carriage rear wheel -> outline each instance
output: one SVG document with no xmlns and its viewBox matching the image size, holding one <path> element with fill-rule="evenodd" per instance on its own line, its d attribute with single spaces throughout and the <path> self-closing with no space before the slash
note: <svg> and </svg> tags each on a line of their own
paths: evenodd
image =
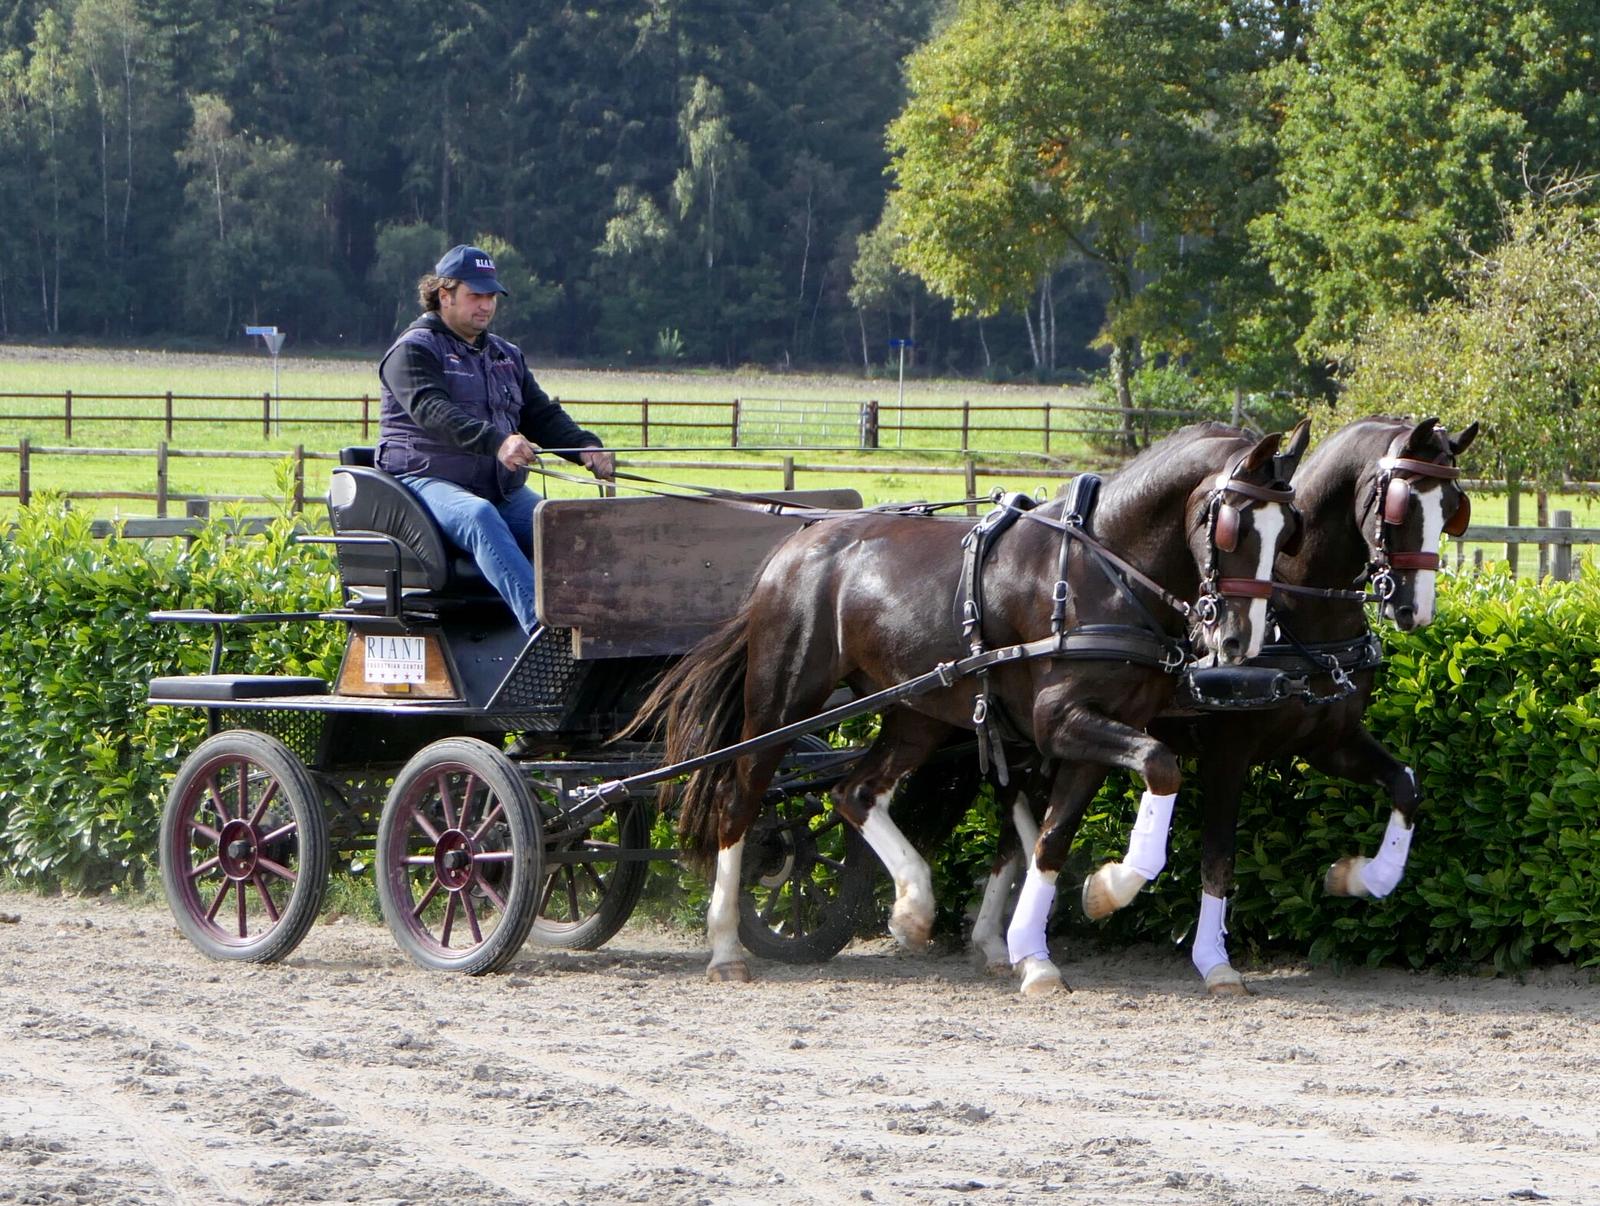
<svg viewBox="0 0 1600 1206">
<path fill-rule="evenodd" d="M 198 949 L 213 959 L 267 963 L 283 959 L 301 942 L 319 913 L 327 886 L 329 841 L 319 788 L 306 766 L 277 739 L 255 731 L 229 730 L 210 737 L 183 763 L 170 789 L 160 827 L 160 864 L 164 891 L 179 928 Z"/>
<path fill-rule="evenodd" d="M 536 945 L 554 949 L 597 950 L 627 922 L 639 900 L 647 878 L 648 862 L 621 857 L 626 853 L 646 851 L 650 845 L 653 809 L 647 801 L 625 798 L 594 825 L 570 834 L 560 834 L 555 806 L 544 802 L 548 792 L 560 790 L 553 785 L 536 784 L 534 790 L 540 800 L 548 837 L 547 856 L 531 938 Z"/>
<path fill-rule="evenodd" d="M 862 919 L 871 908 L 877 861 L 859 832 L 828 805 L 824 781 L 791 782 L 782 797 L 769 804 L 747 836 L 743 865 L 744 888 L 740 900 L 739 938 L 747 950 L 756 956 L 786 963 L 823 962 L 836 954 L 853 938 Z M 826 751 L 826 744 L 815 738 L 803 738 L 794 748 L 809 752 Z"/>
<path fill-rule="evenodd" d="M 378 825 L 376 875 L 380 906 L 395 940 L 414 963 L 431 970 L 484 974 L 499 969 L 519 951 L 533 923 L 544 875 L 542 829 L 536 805 L 512 762 L 501 751 L 473 738 L 448 738 L 425 747 L 402 768 L 391 789 Z"/>
</svg>

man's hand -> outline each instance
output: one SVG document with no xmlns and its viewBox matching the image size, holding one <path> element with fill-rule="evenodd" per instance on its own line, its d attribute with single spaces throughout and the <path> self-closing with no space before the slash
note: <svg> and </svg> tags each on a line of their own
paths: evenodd
<svg viewBox="0 0 1600 1206">
<path fill-rule="evenodd" d="M 613 452 L 599 447 L 580 451 L 580 459 L 583 465 L 597 478 L 604 481 L 613 481 L 615 473 L 615 457 Z"/>
<path fill-rule="evenodd" d="M 535 458 L 539 448 L 520 433 L 511 433 L 502 443 L 496 453 L 497 459 L 508 469 L 513 471 L 529 466 Z"/>
</svg>

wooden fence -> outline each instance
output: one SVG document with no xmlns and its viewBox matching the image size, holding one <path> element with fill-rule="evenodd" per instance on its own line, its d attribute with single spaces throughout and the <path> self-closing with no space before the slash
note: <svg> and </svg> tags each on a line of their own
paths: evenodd
<svg viewBox="0 0 1600 1206">
<path fill-rule="evenodd" d="M 65 440 L 99 423 L 160 423 L 165 440 L 172 442 L 180 426 L 196 424 L 259 427 L 262 438 L 270 438 L 284 426 L 341 427 L 370 444 L 379 421 L 377 396 L 182 395 L 177 394 L 87 393 L 68 390 L 61 393 L 0 393 L 0 424 L 60 423 Z M 1121 408 L 1071 403 L 976 403 L 965 399 L 957 403 L 857 402 L 862 411 L 849 442 L 838 447 L 903 447 L 907 437 L 947 436 L 945 443 L 915 443 L 920 450 L 980 452 L 983 437 L 999 435 L 1031 442 L 1032 450 L 1047 454 L 1061 451 L 1063 439 L 1115 442 L 1124 418 Z M 775 399 L 687 400 L 653 399 L 556 399 L 582 415 L 584 425 L 605 435 L 608 443 L 630 443 L 642 449 L 680 446 L 686 433 L 721 448 L 749 447 L 742 411 L 767 408 Z M 1194 420 L 1205 416 L 1193 410 L 1135 409 L 1130 423 L 1147 443 L 1152 420 Z M 805 399 L 785 399 L 785 405 L 804 407 Z M 839 402 L 818 400 L 823 411 Z"/>
<path fill-rule="evenodd" d="M 141 458 L 153 461 L 153 489 L 147 490 L 59 491 L 69 500 L 127 500 L 153 503 L 157 522 L 183 524 L 187 520 L 168 518 L 173 508 L 217 502 L 270 502 L 261 494 L 191 494 L 170 489 L 169 466 L 174 459 L 257 460 L 291 461 L 292 505 L 302 510 L 306 503 L 306 463 L 338 461 L 336 452 L 308 452 L 299 444 L 291 451 L 179 450 L 162 443 L 153 449 L 105 449 L 35 446 L 25 438 L 13 446 L 0 445 L 0 456 L 17 456 L 17 489 L 0 491 L 0 496 L 26 506 L 35 495 L 31 482 L 34 460 L 43 456 Z M 1059 480 L 1084 470 L 1105 471 L 1111 465 L 1068 465 L 1053 457 L 1030 468 L 984 463 L 969 453 L 955 465 L 802 462 L 788 454 L 771 461 L 704 461 L 677 459 L 619 459 L 620 466 L 648 474 L 674 471 L 764 473 L 774 474 L 773 488 L 795 489 L 799 478 L 841 474 L 960 478 L 964 498 L 979 499 L 979 479 L 1039 481 L 1043 477 Z M 1496 549 L 1514 569 L 1528 546 L 1537 548 L 1537 576 L 1570 579 L 1590 546 L 1600 544 L 1600 528 L 1575 527 L 1571 510 L 1556 510 L 1546 526 L 1474 525 L 1450 544 L 1447 555 L 1457 569 L 1480 564 Z M 1477 480 L 1463 482 L 1469 490 L 1504 492 L 1505 482 Z M 140 533 L 153 536 L 179 534 L 159 528 Z M 975 515 L 984 504 L 972 501 L 965 509 Z M 1573 483 L 1574 488 L 1593 489 L 1593 484 Z"/>
</svg>

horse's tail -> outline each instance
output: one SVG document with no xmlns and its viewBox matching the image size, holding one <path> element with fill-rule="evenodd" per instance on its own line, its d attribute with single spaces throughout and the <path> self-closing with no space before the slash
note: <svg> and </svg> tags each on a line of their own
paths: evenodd
<svg viewBox="0 0 1600 1206">
<path fill-rule="evenodd" d="M 664 729 L 664 761 L 670 765 L 740 741 L 745 718 L 744 689 L 748 657 L 747 641 L 750 609 L 747 604 L 732 620 L 706 638 L 666 672 L 619 738 L 659 727 Z M 711 864 L 718 849 L 717 793 L 733 781 L 734 763 L 726 761 L 699 768 L 680 783 L 666 783 L 659 788 L 662 807 L 678 802 L 678 833 L 686 862 L 703 870 Z"/>
</svg>

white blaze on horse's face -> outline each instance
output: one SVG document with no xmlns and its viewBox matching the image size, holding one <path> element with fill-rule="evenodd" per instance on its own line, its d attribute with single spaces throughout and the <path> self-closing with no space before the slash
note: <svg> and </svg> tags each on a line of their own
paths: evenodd
<svg viewBox="0 0 1600 1206">
<path fill-rule="evenodd" d="M 1412 572 L 1410 600 L 1404 599 L 1404 590 L 1399 590 L 1382 604 L 1382 613 L 1402 630 L 1407 631 L 1426 625 L 1432 621 L 1436 603 L 1436 570 L 1418 569 Z M 1420 552 L 1438 554 L 1445 522 L 1443 511 L 1444 489 L 1413 490 L 1412 507 L 1420 512 L 1422 532 Z"/>
<path fill-rule="evenodd" d="M 1279 544 L 1288 527 L 1286 508 L 1283 504 L 1261 505 L 1254 509 L 1254 524 L 1259 540 L 1259 563 L 1254 577 L 1262 581 L 1270 580 Z M 1267 626 L 1267 599 L 1251 599 L 1248 612 L 1249 633 L 1246 659 L 1258 656 L 1263 645 Z"/>
</svg>

